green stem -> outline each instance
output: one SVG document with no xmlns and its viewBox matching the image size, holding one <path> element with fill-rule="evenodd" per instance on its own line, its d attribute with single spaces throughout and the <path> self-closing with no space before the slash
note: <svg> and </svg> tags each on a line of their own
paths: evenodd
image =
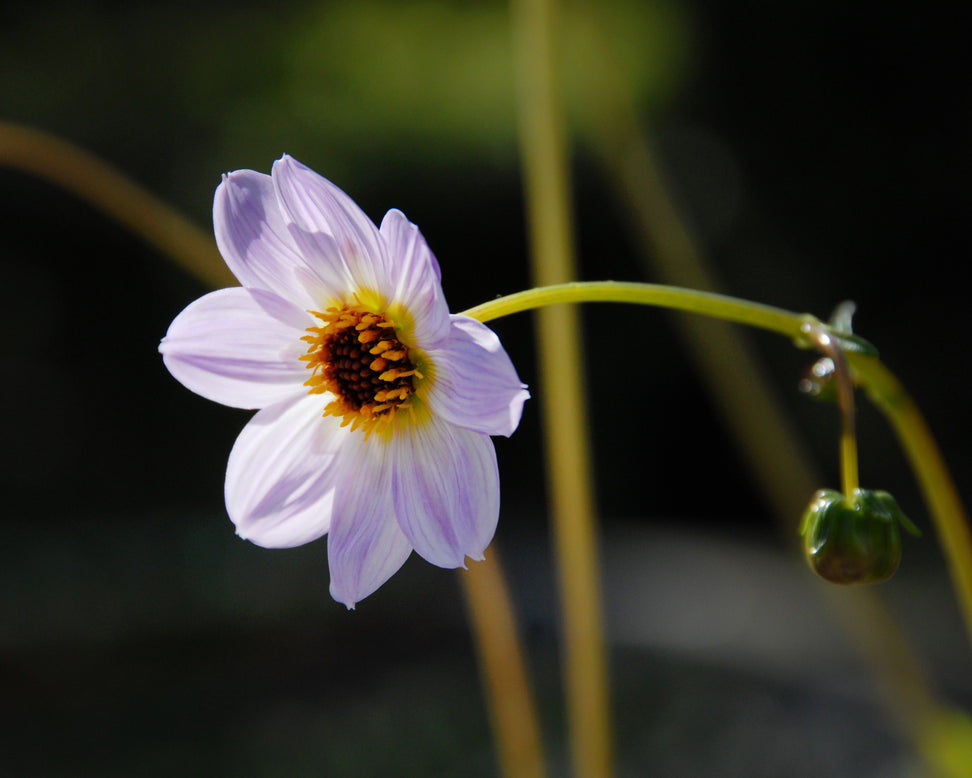
<svg viewBox="0 0 972 778">
<path fill-rule="evenodd" d="M 801 328 L 812 317 L 723 295 L 663 285 L 608 281 L 576 282 L 531 289 L 492 300 L 467 310 L 464 314 L 484 322 L 511 314 L 560 303 L 607 302 L 639 304 L 685 311 L 768 330 L 802 341 L 807 341 Z"/>
<path fill-rule="evenodd" d="M 895 431 L 921 488 L 940 540 L 966 624 L 968 636 L 972 642 L 972 532 L 956 487 L 927 423 L 914 401 L 894 375 L 879 360 L 848 354 L 848 358 L 858 380 L 868 393 L 875 405 L 886 415 Z"/>
<path fill-rule="evenodd" d="M 894 428 L 918 481 L 942 545 L 969 637 L 972 642 L 972 533 L 955 485 L 925 420 L 912 399 L 894 375 L 875 357 L 845 349 L 846 357 L 858 381 Z M 805 327 L 808 322 L 818 323 L 813 317 L 717 294 L 660 285 L 605 281 L 570 283 L 528 290 L 490 301 L 463 312 L 483 322 L 540 307 L 564 303 L 597 302 L 633 303 L 681 310 L 768 330 L 792 338 L 801 348 L 815 345 L 813 339 L 807 337 Z M 820 324 L 838 342 L 842 337 Z M 856 445 L 852 453 L 856 472 Z"/>
</svg>

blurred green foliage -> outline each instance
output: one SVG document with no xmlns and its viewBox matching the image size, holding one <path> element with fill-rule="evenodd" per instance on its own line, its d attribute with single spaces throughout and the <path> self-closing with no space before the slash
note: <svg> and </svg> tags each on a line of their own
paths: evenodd
<svg viewBox="0 0 972 778">
<path fill-rule="evenodd" d="M 311 149 L 326 160 L 330 176 L 376 169 L 378 157 L 412 157 L 412 163 L 444 164 L 465 157 L 484 157 L 511 167 L 515 161 L 515 104 L 508 10 L 498 2 L 406 2 L 367 0 L 360 2 L 258 4 L 98 4 L 47 3 L 16 9 L 0 34 L 0 105 L 6 118 L 26 121 L 81 141 L 99 139 L 123 162 L 135 143 L 148 158 L 166 155 L 167 167 L 198 166 L 201 173 L 256 164 L 286 150 L 297 155 Z M 650 105 L 664 99 L 678 84 L 690 52 L 687 15 L 669 0 L 615 0 L 597 6 L 598 18 L 627 79 Z M 583 118 L 589 58 L 597 52 L 584 14 L 574 9 L 564 20 L 565 83 L 574 114 Z"/>
</svg>

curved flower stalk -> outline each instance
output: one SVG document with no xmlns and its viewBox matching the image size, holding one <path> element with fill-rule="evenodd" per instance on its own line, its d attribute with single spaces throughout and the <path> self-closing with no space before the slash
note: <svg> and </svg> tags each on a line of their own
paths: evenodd
<svg viewBox="0 0 972 778">
<path fill-rule="evenodd" d="M 212 292 L 192 303 L 175 318 L 159 348 L 168 369 L 187 389 L 231 407 L 260 409 L 242 431 L 230 453 L 225 484 L 226 508 L 240 536 L 264 547 L 293 547 L 326 535 L 332 597 L 352 608 L 398 570 L 413 549 L 433 564 L 448 568 L 465 566 L 465 557 L 480 560 L 494 533 L 499 512 L 499 478 L 491 435 L 512 435 L 529 395 L 495 334 L 478 320 L 449 313 L 441 286 L 439 265 L 417 227 L 398 210 L 388 211 L 379 229 L 341 189 L 287 155 L 273 164 L 272 176 L 246 170 L 226 174 L 216 193 L 213 213 L 217 244 L 227 264 L 242 286 Z"/>
</svg>

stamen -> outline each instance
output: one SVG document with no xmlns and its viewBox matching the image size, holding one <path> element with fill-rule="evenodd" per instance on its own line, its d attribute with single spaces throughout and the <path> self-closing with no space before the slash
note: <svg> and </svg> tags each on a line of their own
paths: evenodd
<svg viewBox="0 0 972 778">
<path fill-rule="evenodd" d="M 373 355 L 378 355 L 392 348 L 393 348 L 393 341 L 383 340 L 382 340 L 368 352 Z"/>
<path fill-rule="evenodd" d="M 309 344 L 307 353 L 299 357 L 312 372 L 304 383 L 310 394 L 329 394 L 335 396 L 325 407 L 323 416 L 341 416 L 341 426 L 355 430 L 362 427 L 366 435 L 387 429 L 400 409 L 407 409 L 414 420 L 414 411 L 410 399 L 415 392 L 416 382 L 423 378 L 410 359 L 408 346 L 399 340 L 393 322 L 380 313 L 368 309 L 359 302 L 342 308 L 332 307 L 323 312 L 310 311 L 321 322 L 321 326 L 309 327 L 301 340 Z"/>
</svg>

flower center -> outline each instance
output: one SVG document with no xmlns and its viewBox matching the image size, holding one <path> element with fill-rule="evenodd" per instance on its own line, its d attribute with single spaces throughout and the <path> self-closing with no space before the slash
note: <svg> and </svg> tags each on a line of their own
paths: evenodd
<svg viewBox="0 0 972 778">
<path fill-rule="evenodd" d="M 363 427 L 368 434 L 386 429 L 400 409 L 411 409 L 409 398 L 415 393 L 415 382 L 423 377 L 409 357 L 409 348 L 398 339 L 394 324 L 383 314 L 370 311 L 359 304 L 338 308 L 332 307 L 323 312 L 310 312 L 322 321 L 320 326 L 310 327 L 302 339 L 309 344 L 308 352 L 301 357 L 313 374 L 305 383 L 311 394 L 332 393 L 335 398 L 326 407 L 323 415 L 342 416 L 342 426 L 351 425 L 352 430 Z"/>
</svg>

